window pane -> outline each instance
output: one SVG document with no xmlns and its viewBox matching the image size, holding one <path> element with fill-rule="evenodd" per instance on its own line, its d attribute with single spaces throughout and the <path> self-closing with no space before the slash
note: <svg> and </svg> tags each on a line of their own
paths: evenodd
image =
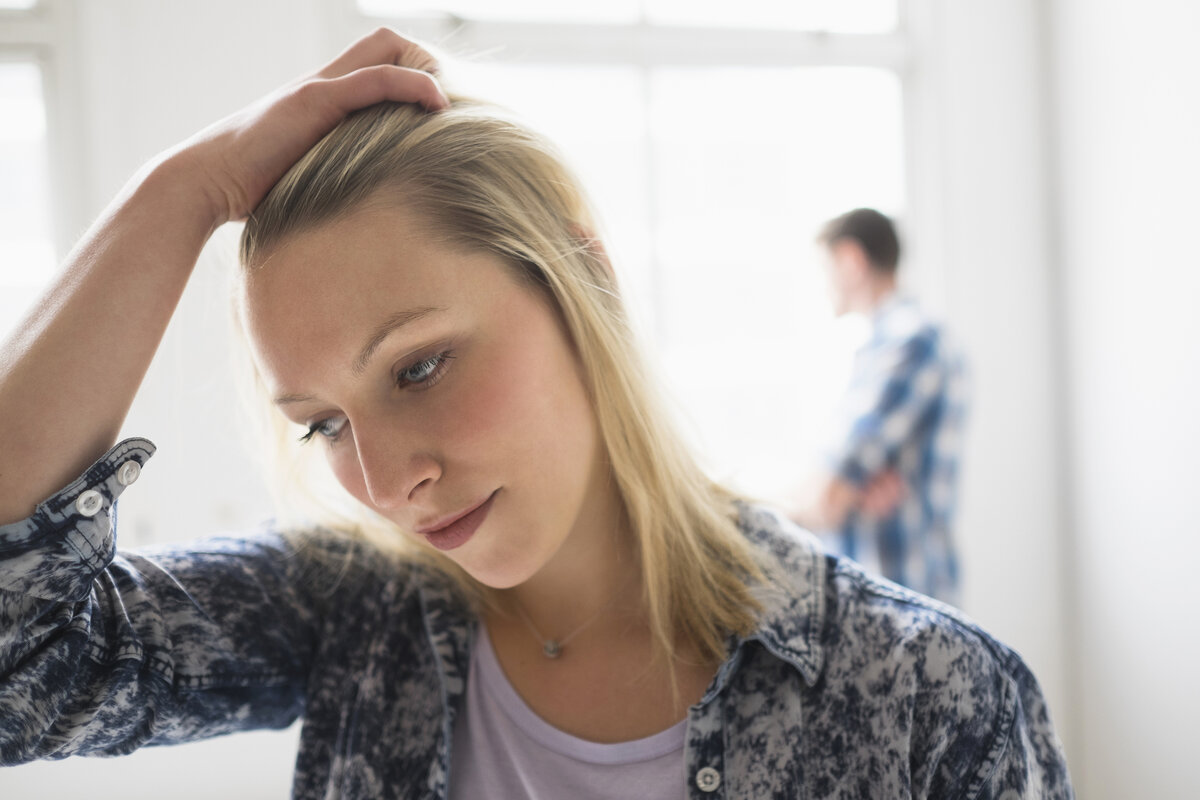
<svg viewBox="0 0 1200 800">
<path fill-rule="evenodd" d="M 647 19 L 654 23 L 731 27 L 783 28 L 860 34 L 889 32 L 897 27 L 898 0 L 751 0 L 743 0 L 737 3 L 699 3 L 694 0 L 644 0 Z"/>
<path fill-rule="evenodd" d="M 55 257 L 50 220 L 46 122 L 40 71 L 33 63 L 0 63 L 0 336 L 6 335 L 52 273 Z"/>
<path fill-rule="evenodd" d="M 891 72 L 862 68 L 801 68 L 793 69 L 663 69 L 654 75 L 651 94 L 661 299 L 660 348 L 678 398 L 685 404 L 700 432 L 703 448 L 729 479 L 758 494 L 775 494 L 803 475 L 805 454 L 815 456 L 861 329 L 833 322 L 813 237 L 824 220 L 853 207 L 869 205 L 893 214 L 903 209 L 903 151 L 900 82 Z"/>
<path fill-rule="evenodd" d="M 558 0 L 506 0 L 500 3 L 493 0 L 458 0 L 434 5 L 418 0 L 358 0 L 359 9 L 366 15 L 388 18 L 411 16 L 433 16 L 455 15 L 472 19 L 542 22 L 603 23 L 628 23 L 638 21 L 640 0 L 596 0 L 573 2 Z"/>
</svg>

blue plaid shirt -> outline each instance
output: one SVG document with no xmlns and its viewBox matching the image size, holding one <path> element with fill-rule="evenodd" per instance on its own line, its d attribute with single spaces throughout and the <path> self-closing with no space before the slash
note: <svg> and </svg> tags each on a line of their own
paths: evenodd
<svg viewBox="0 0 1200 800">
<path fill-rule="evenodd" d="M 880 519 L 855 511 L 849 515 L 833 539 L 834 549 L 880 574 L 920 592 L 952 603 L 957 599 L 958 567 L 951 533 L 956 497 L 956 480 L 965 407 L 963 359 L 950 346 L 942 329 L 925 317 L 913 300 L 894 294 L 873 315 L 871 339 L 855 355 L 850 386 L 844 403 L 840 442 L 829 455 L 833 474 L 860 488 L 890 467 L 898 473 L 906 489 L 902 503 L 891 515 Z"/>
</svg>

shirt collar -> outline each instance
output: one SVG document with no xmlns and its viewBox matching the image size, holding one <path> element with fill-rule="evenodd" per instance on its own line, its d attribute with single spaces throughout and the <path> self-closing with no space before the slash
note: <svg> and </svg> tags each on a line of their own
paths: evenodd
<svg viewBox="0 0 1200 800">
<path fill-rule="evenodd" d="M 896 290 L 885 299 L 873 312 L 870 317 L 872 345 L 912 336 L 925 322 L 919 306 L 913 297 L 901 290 Z"/>
<path fill-rule="evenodd" d="M 883 323 L 898 310 L 908 305 L 912 302 L 911 298 L 899 288 L 885 296 L 881 302 L 870 312 L 869 317 L 872 325 L 877 327 Z"/>
<path fill-rule="evenodd" d="M 770 585 L 755 592 L 762 608 L 755 631 L 731 640 L 729 657 L 719 670 L 701 704 L 705 703 L 721 691 L 740 663 L 745 646 L 750 642 L 758 642 L 769 652 L 794 667 L 809 685 L 817 683 L 823 664 L 821 633 L 824 627 L 826 562 L 824 553 L 813 536 L 762 507 L 743 505 L 740 509 L 739 526 L 753 547 L 762 551 L 772 572 Z M 474 621 L 448 577 L 422 586 L 422 604 L 428 630 L 451 707 L 465 688 Z"/>
<path fill-rule="evenodd" d="M 816 684 L 824 662 L 821 635 L 824 626 L 826 561 L 824 553 L 814 537 L 764 508 L 746 506 L 741 509 L 740 526 L 751 543 L 767 555 L 773 585 L 758 592 L 757 596 L 762 608 L 756 629 L 748 635 L 736 640 L 733 661 L 740 661 L 740 651 L 749 641 L 757 641 L 769 652 L 793 666 L 809 685 Z"/>
</svg>

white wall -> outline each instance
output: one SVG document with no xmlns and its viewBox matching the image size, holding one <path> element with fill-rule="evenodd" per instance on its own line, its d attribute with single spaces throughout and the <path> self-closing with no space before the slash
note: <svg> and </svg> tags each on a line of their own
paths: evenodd
<svg viewBox="0 0 1200 800">
<path fill-rule="evenodd" d="M 204 126 L 308 70 L 328 56 L 319 3 L 275 0 L 160 3 L 141 0 L 107 0 L 76 4 L 84 108 L 83 159 L 88 169 L 81 182 L 87 193 L 89 217 L 96 215 L 140 164 Z M 150 436 L 160 448 L 135 497 L 122 506 L 123 545 L 137 545 L 152 533 L 157 540 L 189 538 L 237 527 L 269 513 L 263 491 L 253 491 L 257 479 L 235 424 L 235 392 L 230 376 L 226 275 L 236 250 L 236 228 L 228 227 L 208 246 L 126 423 L 123 435 Z"/>
<path fill-rule="evenodd" d="M 1062 738 L 1071 744 L 1072 715 L 1064 602 L 1060 447 L 1055 431 L 1059 385 L 1055 373 L 1052 271 L 1046 173 L 1048 156 L 1044 129 L 1044 88 L 1038 0 L 937 0 L 912 3 L 917 34 L 917 86 L 930 95 L 915 98 L 921 106 L 912 179 L 915 196 L 926 201 L 916 233 L 922 237 L 919 267 L 926 269 L 925 290 L 943 295 L 946 315 L 970 359 L 971 400 L 957 530 L 964 560 L 964 609 L 1023 655 L 1040 679 Z"/>
<path fill-rule="evenodd" d="M 1193 676 L 1200 653 L 1200 585 L 1195 576 L 1200 557 L 1197 448 L 1200 443 L 1200 258 L 1198 254 L 1200 163 L 1200 48 L 1200 5 L 1190 0 L 1056 0 L 1053 12 L 1062 256 L 1069 351 L 1072 493 L 1078 568 L 1080 727 L 1079 767 L 1081 796 L 1103 800 L 1134 797 L 1193 798 L 1200 796 L 1200 773 L 1195 769 L 1196 720 L 1200 718 L 1200 692 Z"/>
</svg>

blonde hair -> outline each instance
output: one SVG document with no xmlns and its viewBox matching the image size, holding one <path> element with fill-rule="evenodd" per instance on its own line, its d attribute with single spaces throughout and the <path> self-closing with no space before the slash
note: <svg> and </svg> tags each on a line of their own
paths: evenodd
<svg viewBox="0 0 1200 800">
<path fill-rule="evenodd" d="M 285 238 L 372 203 L 390 204 L 417 211 L 432 233 L 450 245 L 497 254 L 551 298 L 561 314 L 578 353 L 612 475 L 638 546 L 642 583 L 656 652 L 671 665 L 683 654 L 678 643 L 707 664 L 722 660 L 729 635 L 750 633 L 760 608 L 753 588 L 764 581 L 763 567 L 737 526 L 737 497 L 706 476 L 670 424 L 650 386 L 609 264 L 601 249 L 585 237 L 594 225 L 580 186 L 550 145 L 493 106 L 455 96 L 449 109 L 431 114 L 411 105 L 383 104 L 352 114 L 302 158 L 266 197 L 245 227 L 240 250 L 244 268 L 253 270 Z M 374 515 L 356 525 L 363 534 L 414 556 L 416 545 L 388 522 Z M 488 593 L 448 559 L 431 551 L 424 554 L 480 598 Z M 277 433 L 282 429 L 281 415 L 273 411 Z"/>
</svg>

